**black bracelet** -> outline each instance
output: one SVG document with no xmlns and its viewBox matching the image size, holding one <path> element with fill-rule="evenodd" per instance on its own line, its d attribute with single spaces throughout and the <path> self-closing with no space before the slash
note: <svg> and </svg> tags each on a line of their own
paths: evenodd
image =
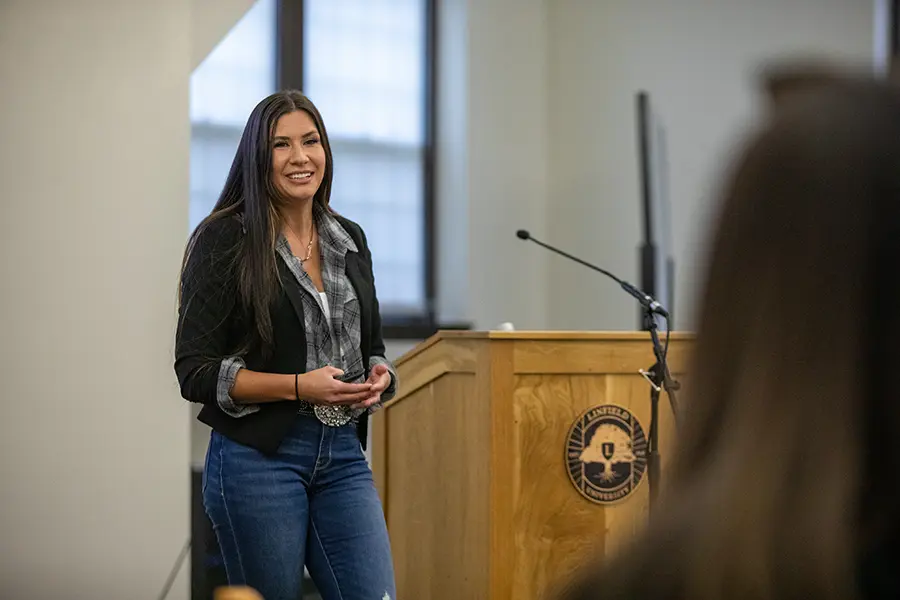
<svg viewBox="0 0 900 600">
<path fill-rule="evenodd" d="M 300 402 L 298 382 L 299 374 L 300 373 L 296 373 L 295 376 L 295 397 L 296 401 Z"/>
</svg>

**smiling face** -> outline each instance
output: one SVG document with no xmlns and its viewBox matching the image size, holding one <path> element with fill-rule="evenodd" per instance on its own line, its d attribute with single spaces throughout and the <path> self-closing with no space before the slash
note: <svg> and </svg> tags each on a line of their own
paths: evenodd
<svg viewBox="0 0 900 600">
<path fill-rule="evenodd" d="M 313 119 L 306 111 L 299 110 L 284 115 L 278 119 L 272 139 L 272 176 L 275 187 L 286 201 L 306 201 L 312 199 L 322 182 L 325 173 L 327 161 L 320 134 Z"/>
</svg>

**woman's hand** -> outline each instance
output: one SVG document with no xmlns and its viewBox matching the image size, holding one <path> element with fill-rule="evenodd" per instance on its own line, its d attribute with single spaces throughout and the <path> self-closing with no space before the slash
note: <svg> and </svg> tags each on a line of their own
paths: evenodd
<svg viewBox="0 0 900 600">
<path fill-rule="evenodd" d="M 297 376 L 297 386 L 300 398 L 315 404 L 350 405 L 370 398 L 373 392 L 373 386 L 370 381 L 354 384 L 341 381 L 337 378 L 344 374 L 343 370 L 330 366 L 326 366 Z"/>
<path fill-rule="evenodd" d="M 387 366 L 383 364 L 376 364 L 371 370 L 366 383 L 371 385 L 370 391 L 367 396 L 360 402 L 353 404 L 352 408 L 357 409 L 367 409 L 376 404 L 380 401 L 381 395 L 389 386 L 391 382 L 391 375 Z"/>
</svg>

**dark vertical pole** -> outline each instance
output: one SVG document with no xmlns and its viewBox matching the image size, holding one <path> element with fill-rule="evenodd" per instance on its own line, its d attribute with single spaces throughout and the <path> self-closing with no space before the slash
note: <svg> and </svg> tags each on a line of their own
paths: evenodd
<svg viewBox="0 0 900 600">
<path fill-rule="evenodd" d="M 303 18 L 304 0 L 278 0 L 277 10 L 276 43 L 276 80 L 278 89 L 293 89 L 302 90 L 304 85 L 303 74 Z"/>
<path fill-rule="evenodd" d="M 889 50 L 890 54 L 889 59 L 893 67 L 896 67 L 898 51 L 900 48 L 900 22 L 900 0 L 891 0 L 888 8 L 889 12 Z"/>
<path fill-rule="evenodd" d="M 889 14 L 889 42 L 888 71 L 889 75 L 894 76 L 900 72 L 900 0 L 892 0 L 888 6 Z"/>
<path fill-rule="evenodd" d="M 651 404 L 650 429 L 648 437 L 648 462 L 647 473 L 649 489 L 648 514 L 651 518 L 655 517 L 659 493 L 660 469 L 661 458 L 658 448 L 658 410 L 660 395 L 660 391 L 652 387 L 650 392 Z M 650 371 L 654 384 L 659 385 L 661 378 L 659 374 L 663 367 L 657 363 Z"/>
<path fill-rule="evenodd" d="M 643 230 L 643 238 L 640 250 L 641 284 L 641 290 L 652 296 L 656 296 L 658 292 L 655 288 L 656 280 L 656 248 L 654 242 L 652 225 L 654 216 L 653 211 L 654 205 L 653 200 L 651 148 L 651 114 L 648 93 L 641 91 L 636 95 L 636 107 L 639 160 Z M 641 312 L 640 323 L 646 330 L 646 322 Z"/>
<path fill-rule="evenodd" d="M 431 328 L 436 326 L 437 318 L 437 282 L 436 273 L 437 261 L 436 200 L 435 177 L 436 156 L 435 145 L 437 102 L 437 85 L 436 76 L 438 60 L 437 51 L 438 22 L 437 16 L 439 0 L 425 0 L 425 44 L 426 58 L 425 62 L 424 135 L 423 162 L 424 275 L 427 326 Z"/>
</svg>

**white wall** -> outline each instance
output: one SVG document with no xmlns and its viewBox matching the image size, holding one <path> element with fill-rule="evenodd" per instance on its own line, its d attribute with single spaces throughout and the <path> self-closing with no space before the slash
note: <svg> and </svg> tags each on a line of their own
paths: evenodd
<svg viewBox="0 0 900 600">
<path fill-rule="evenodd" d="M 679 329 L 692 328 L 693 294 L 700 281 L 696 262 L 702 255 L 705 230 L 717 178 L 739 134 L 750 124 L 760 103 L 754 71 L 772 57 L 811 53 L 853 63 L 871 63 L 873 54 L 873 2 L 862 0 L 683 0 L 675 4 L 661 0 L 553 0 L 547 2 L 549 37 L 550 193 L 547 198 L 552 239 L 584 257 L 597 262 L 635 283 L 639 283 L 637 249 L 641 239 L 634 95 L 640 88 L 649 91 L 663 118 L 667 130 L 676 268 L 676 309 Z M 549 283 L 552 290 L 549 321 L 553 328 L 634 329 L 638 323 L 634 303 L 616 285 L 577 266 L 553 258 Z"/>
<path fill-rule="evenodd" d="M 2 298 L 2 365 L 3 415 L 0 425 L 0 577 L 4 597 L 41 599 L 156 598 L 189 535 L 189 409 L 179 396 L 171 363 L 180 255 L 187 235 L 189 138 L 188 87 L 193 55 L 192 30 L 208 45 L 223 19 L 205 19 L 189 1 L 123 2 L 17 1 L 0 4 L 0 185 L 3 207 L 0 231 Z M 188 568 L 186 564 L 168 597 L 175 600 L 188 598 Z M 236 20 L 240 15 L 232 1 L 227 8 Z"/>
<path fill-rule="evenodd" d="M 443 0 L 437 3 L 438 15 L 436 83 L 437 89 L 435 122 L 435 183 L 438 251 L 436 275 L 438 291 L 437 314 L 442 322 L 460 322 L 470 318 L 469 245 L 469 185 L 468 118 L 469 92 L 467 0 Z"/>
<path fill-rule="evenodd" d="M 684 0 L 676 4 L 660 0 L 441 0 L 440 5 L 437 153 L 439 315 L 444 319 L 471 322 L 476 329 L 494 328 L 502 321 L 513 321 L 518 328 L 587 329 L 635 329 L 639 315 L 633 300 L 606 278 L 514 238 L 515 229 L 524 228 L 639 285 L 638 247 L 641 241 L 639 180 L 633 97 L 638 90 L 649 91 L 666 127 L 673 217 L 677 329 L 691 329 L 705 232 L 719 177 L 741 135 L 753 122 L 762 101 L 757 89 L 756 71 L 771 59 L 810 54 L 854 65 L 871 64 L 877 43 L 887 38 L 874 25 L 874 2 L 867 0 Z"/>
<path fill-rule="evenodd" d="M 490 329 L 507 320 L 522 328 L 545 328 L 548 322 L 547 257 L 514 238 L 517 228 L 531 228 L 536 236 L 546 231 L 546 206 L 548 169 L 546 65 L 547 61 L 547 35 L 543 0 L 443 0 L 441 4 L 438 146 L 439 261 L 440 315 L 446 319 L 471 321 L 476 329 Z"/>
</svg>

